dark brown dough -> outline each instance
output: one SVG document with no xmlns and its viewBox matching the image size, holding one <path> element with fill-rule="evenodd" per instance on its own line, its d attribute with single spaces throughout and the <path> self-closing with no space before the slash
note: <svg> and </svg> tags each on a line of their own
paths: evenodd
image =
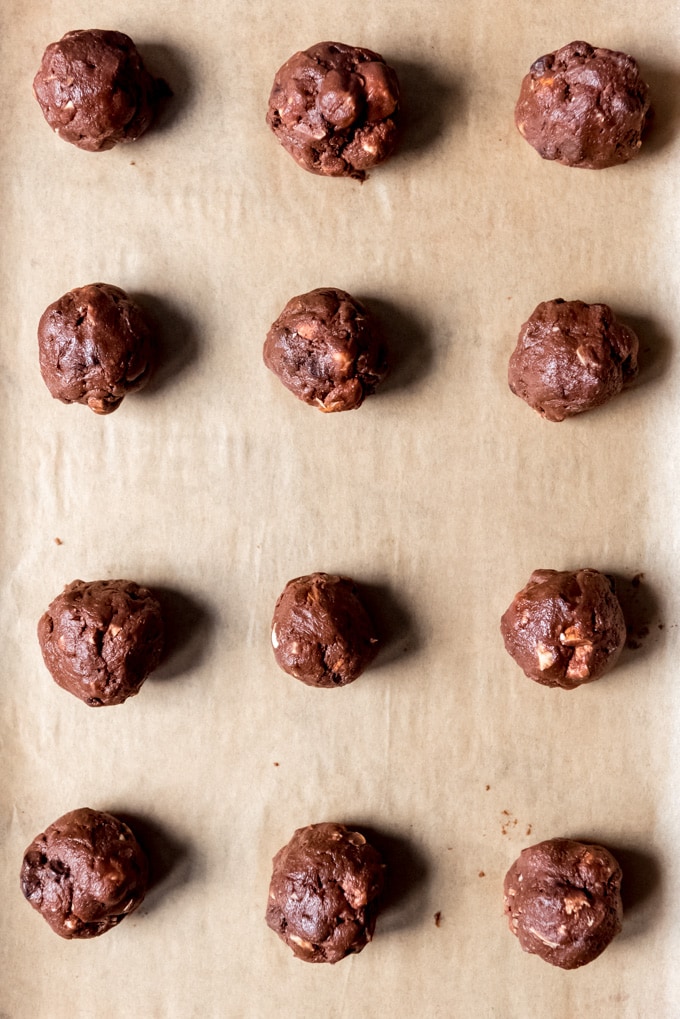
<svg viewBox="0 0 680 1019">
<path fill-rule="evenodd" d="M 153 78 L 146 69 L 132 40 L 124 33 L 94 29 L 68 32 L 60 41 L 50 44 L 46 49 L 33 83 L 34 94 L 48 123 L 61 138 L 82 149 L 93 152 L 110 149 L 119 143 L 134 141 L 146 131 L 152 122 L 157 101 L 171 93 L 166 83 Z"/>
<path fill-rule="evenodd" d="M 591 46 L 584 42 L 574 42 L 536 60 L 523 80 L 515 111 L 515 121 L 519 131 L 544 159 L 556 161 L 570 167 L 600 169 L 625 163 L 638 153 L 649 107 L 648 88 L 640 75 L 636 60 L 624 53 Z"/>
<path fill-rule="evenodd" d="M 619 322 L 607 305 L 557 299 L 539 304 L 520 331 L 516 347 L 509 360 L 508 379 L 510 389 L 546 419 L 555 422 L 597 407 L 605 403 L 634 381 L 638 372 L 638 339 L 633 330 Z"/>
<path fill-rule="evenodd" d="M 322 572 L 290 580 L 277 601 L 272 622 L 272 643 L 277 664 L 288 674 L 311 686 L 329 688 L 347 685 L 357 679 L 375 657 L 379 648 L 379 639 L 374 626 L 361 600 L 357 586 L 351 579 Z"/>
<path fill-rule="evenodd" d="M 267 122 L 281 144 L 301 167 L 315 174 L 337 177 L 350 177 L 363 181 L 367 171 L 387 159 L 396 144 L 399 101 L 399 88 L 396 74 L 380 55 L 367 49 L 331 42 L 323 42 L 294 55 L 277 71 L 269 100 Z"/>
<path fill-rule="evenodd" d="M 25 852 L 20 877 L 22 892 L 31 905 L 40 913 L 52 929 L 63 938 L 91 938 L 103 934 L 137 909 L 144 899 L 148 877 L 148 861 L 131 829 L 123 822 L 111 814 L 82 807 L 65 814 L 34 839 Z"/>
<path fill-rule="evenodd" d="M 38 623 L 38 636 L 45 664 L 57 684 L 91 706 L 115 705 L 138 693 L 147 676 L 158 666 L 162 656 L 164 631 L 161 607 L 150 591 L 133 582 L 122 580 L 97 581 L 88 583 L 76 579 L 51 604 Z"/>
<path fill-rule="evenodd" d="M 618 863 L 606 848 L 555 837 L 524 850 L 507 873 L 504 884 L 505 911 L 511 932 L 516 935 L 523 950 L 563 969 L 575 969 L 592 961 L 600 955 L 622 928 L 622 905 L 620 892 L 622 873 Z"/>
<path fill-rule="evenodd" d="M 501 631 L 507 651 L 528 677 L 543 685 L 569 690 L 598 679 L 615 664 L 625 643 L 626 627 L 622 610 L 609 578 L 592 568 L 574 571 L 534 570 L 528 583 L 515 597 L 501 620 Z"/>
<path fill-rule="evenodd" d="M 142 389 L 149 382 L 156 360 L 156 342 L 144 312 L 118 287 L 102 283 L 94 283 L 68 292 L 48 307 L 41 317 L 38 329 L 39 357 L 42 376 L 52 396 L 66 403 L 84 403 L 97 414 L 108 414 L 117 409 L 125 395 Z"/>
<path fill-rule="evenodd" d="M 296 830 L 290 842 L 274 856 L 266 918 L 266 922 L 292 950 L 296 957 L 308 962 L 335 963 L 350 954 L 360 952 L 372 938 L 376 919 L 376 900 L 384 885 L 384 867 L 381 856 L 360 833 L 335 823 L 320 823 Z"/>
<path fill-rule="evenodd" d="M 265 341 L 263 353 L 264 363 L 290 391 L 303 401 L 325 412 L 343 411 L 358 408 L 366 397 L 373 393 L 388 371 L 386 351 L 376 326 L 363 306 L 346 292 L 333 288 L 320 288 L 291 299 L 271 327 Z"/>
</svg>

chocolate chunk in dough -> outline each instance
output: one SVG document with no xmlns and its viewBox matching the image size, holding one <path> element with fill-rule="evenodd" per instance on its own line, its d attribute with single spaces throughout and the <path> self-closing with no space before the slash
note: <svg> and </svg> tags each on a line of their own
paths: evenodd
<svg viewBox="0 0 680 1019">
<path fill-rule="evenodd" d="M 501 620 L 501 631 L 507 651 L 528 677 L 543 685 L 569 690 L 598 679 L 615 664 L 625 643 L 626 627 L 622 610 L 609 578 L 592 568 L 575 571 L 534 570 L 528 583 L 515 597 Z"/>
<path fill-rule="evenodd" d="M 336 177 L 350 177 L 363 181 L 368 170 L 385 160 L 395 147 L 398 131 L 399 88 L 396 73 L 378 54 L 366 49 L 330 42 L 323 42 L 294 55 L 277 71 L 269 100 L 267 122 L 281 144 L 301 167 L 315 174 Z"/>
<path fill-rule="evenodd" d="M 622 905 L 620 892 L 622 873 L 618 863 L 606 848 L 555 837 L 524 850 L 507 873 L 504 884 L 505 911 L 511 932 L 518 938 L 523 950 L 563 969 L 575 969 L 592 961 L 600 955 L 622 928 Z"/>
<path fill-rule="evenodd" d="M 379 648 L 379 638 L 360 597 L 357 586 L 351 579 L 322 572 L 290 580 L 277 601 L 272 622 L 272 643 L 277 664 L 288 674 L 311 686 L 329 688 L 347 685 L 357 679 L 375 657 Z"/>
<path fill-rule="evenodd" d="M 25 852 L 20 878 L 23 895 L 57 934 L 67 939 L 96 937 L 116 926 L 142 903 L 147 888 L 148 864 L 146 857 L 130 828 L 114 815 L 82 807 L 65 814 L 34 839 Z"/>
<path fill-rule="evenodd" d="M 350 954 L 360 952 L 372 938 L 376 919 L 376 900 L 384 884 L 384 867 L 381 856 L 360 833 L 335 823 L 320 823 L 296 830 L 290 842 L 274 856 L 266 918 L 266 922 L 292 950 L 296 957 L 308 962 L 335 963 Z"/>
<path fill-rule="evenodd" d="M 523 80 L 515 111 L 515 122 L 520 132 L 544 159 L 556 161 L 570 167 L 600 169 L 625 163 L 638 153 L 649 107 L 648 88 L 640 75 L 636 60 L 624 53 L 591 46 L 584 42 L 574 42 L 536 60 Z"/>
<path fill-rule="evenodd" d="M 510 389 L 547 420 L 556 422 L 602 405 L 635 380 L 638 372 L 638 338 L 632 330 L 618 321 L 607 305 L 557 299 L 539 304 L 520 331 L 516 347 L 509 360 L 508 379 Z"/>
<path fill-rule="evenodd" d="M 41 317 L 38 328 L 39 360 L 43 379 L 53 397 L 65 403 L 87 404 L 95 413 L 104 415 L 115 411 L 126 395 L 144 388 L 150 379 L 156 360 L 156 342 L 150 325 L 143 311 L 118 287 L 102 283 L 94 283 L 68 292 L 48 307 Z"/>
<path fill-rule="evenodd" d="M 38 636 L 45 664 L 57 684 L 93 707 L 119 704 L 138 693 L 145 679 L 158 666 L 162 656 L 164 631 L 160 605 L 150 591 L 133 582 L 122 580 L 86 582 L 75 580 L 51 604 L 38 623 Z"/>
<path fill-rule="evenodd" d="M 153 119 L 158 100 L 171 94 L 167 84 L 160 79 L 154 79 L 145 68 L 140 55 L 131 39 L 122 32 L 95 30 L 70 31 L 60 41 L 50 44 L 46 49 L 33 83 L 34 94 L 48 123 L 61 138 L 82 149 L 93 152 L 110 149 L 119 143 L 135 141 L 148 129 Z"/>
<path fill-rule="evenodd" d="M 320 288 L 291 299 L 271 327 L 265 341 L 263 353 L 264 363 L 290 391 L 303 401 L 325 412 L 343 411 L 358 408 L 366 397 L 372 394 L 388 372 L 386 351 L 376 326 L 363 306 L 346 292 L 333 288 Z"/>
</svg>

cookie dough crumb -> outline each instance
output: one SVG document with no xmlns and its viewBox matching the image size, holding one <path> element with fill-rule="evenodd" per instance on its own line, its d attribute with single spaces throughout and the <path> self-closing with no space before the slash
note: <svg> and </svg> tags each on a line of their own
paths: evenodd
<svg viewBox="0 0 680 1019">
<path fill-rule="evenodd" d="M 439 928 L 441 925 L 442 915 L 441 911 L 438 911 L 434 913 L 434 920 L 435 926 Z"/>
</svg>

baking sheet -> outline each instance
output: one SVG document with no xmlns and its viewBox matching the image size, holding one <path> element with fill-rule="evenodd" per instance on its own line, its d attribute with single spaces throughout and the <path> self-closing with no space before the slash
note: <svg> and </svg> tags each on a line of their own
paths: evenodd
<svg viewBox="0 0 680 1019">
<path fill-rule="evenodd" d="M 680 80 L 680 12 L 677 5 L 506 2 L 276 3 L 5 2 L 3 9 L 2 294 L 3 546 L 0 822 L 3 842 L 0 1009 L 3 1019 L 82 1017 L 472 1017 L 675 1016 L 678 1002 L 678 772 L 677 415 L 680 381 L 674 350 L 678 308 L 678 84 Z M 279 147 L 263 123 L 273 72 L 290 54 L 325 38 L 376 48 L 399 71 L 409 120 L 401 152 L 362 186 L 305 175 Z M 639 162 L 599 174 L 542 163 L 514 130 L 511 108 L 530 61 L 576 37 L 636 54 L 654 90 L 657 124 Z M 297 827 L 328 818 L 370 828 L 386 855 L 393 880 L 374 941 L 363 953 L 331 968 L 300 964 L 263 924 L 271 857 Z M 54 686 L 44 668 L 35 636 L 36 619 L 67 581 L 123 576 L 160 589 L 172 621 L 173 654 L 137 697 L 120 708 L 92 711 Z M 92 942 L 62 942 L 23 901 L 16 880 L 24 846 L 59 814 L 84 804 L 129 816 L 151 852 L 157 880 L 143 907 L 114 932 Z M 560 834 L 609 844 L 624 865 L 625 931 L 597 963 L 566 974 L 522 953 L 502 917 L 502 876 L 523 846 Z M 639 645 L 609 677 L 573 693 L 542 689 L 524 679 L 502 649 L 497 620 L 534 567 L 597 567 L 619 575 Z M 147 392 L 131 398 L 109 419 L 51 401 L 38 372 L 34 329 L 45 306 L 72 286 L 109 281 L 137 296 L 162 325 L 167 365 Z M 519 327 L 539 301 L 558 296 L 608 302 L 640 331 L 645 366 L 639 387 L 598 412 L 558 425 L 543 422 L 506 389 L 506 362 Z M 135 144 L 100 155 L 82 153 L 52 136 L 30 94 L 44 45 L 75 27 L 125 30 L 177 93 L 157 128 Z M 263 335 L 290 296 L 321 285 L 339 286 L 364 299 L 385 323 L 397 363 L 389 384 L 357 412 L 323 417 L 290 396 L 260 363 Z M 276 597 L 288 578 L 316 569 L 343 572 L 366 584 L 392 640 L 375 667 L 354 685 L 332 693 L 307 689 L 277 671 L 269 645 L 269 622 Z"/>
</svg>

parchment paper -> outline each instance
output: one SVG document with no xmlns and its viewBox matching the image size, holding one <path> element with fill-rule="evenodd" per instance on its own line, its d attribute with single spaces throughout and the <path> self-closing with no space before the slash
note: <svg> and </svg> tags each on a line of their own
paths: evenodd
<svg viewBox="0 0 680 1019">
<path fill-rule="evenodd" d="M 2 685 L 0 1016 L 16 1019 L 242 1017 L 496 1017 L 502 1019 L 678 1016 L 679 911 L 677 476 L 679 373 L 674 351 L 680 314 L 678 276 L 680 13 L 677 4 L 396 1 L 392 4 L 224 0 L 202 4 L 5 0 L 2 33 L 2 513 Z M 398 68 L 408 120 L 401 152 L 363 185 L 307 175 L 280 149 L 263 120 L 274 71 L 290 54 L 326 38 L 372 47 Z M 537 56 L 579 38 L 636 54 L 653 89 L 657 123 L 639 161 L 600 173 L 570 170 L 541 161 L 514 130 L 512 112 L 521 79 Z M 364 826 L 385 852 L 393 882 L 371 946 L 333 968 L 299 963 L 263 924 L 271 857 L 299 826 L 326 818 Z M 169 613 L 173 654 L 139 695 L 120 708 L 91 710 L 56 687 L 44 668 L 35 634 L 36 620 L 66 582 L 122 576 L 160 589 Z M 33 837 L 65 811 L 87 805 L 128 816 L 151 852 L 157 880 L 143 907 L 114 931 L 91 942 L 62 942 L 23 900 L 17 882 L 23 850 Z M 502 878 L 522 847 L 556 835 L 590 838 L 614 849 L 624 868 L 625 930 L 598 962 L 566 974 L 522 953 L 502 916 Z M 135 294 L 162 325 L 166 364 L 147 393 L 132 397 L 109 419 L 52 401 L 39 376 L 35 331 L 42 310 L 68 289 L 102 279 Z M 534 568 L 584 565 L 618 574 L 638 645 L 606 679 L 571 693 L 541 688 L 524 678 L 501 646 L 498 618 Z M 125 30 L 176 92 L 158 127 L 134 145 L 95 155 L 79 152 L 50 133 L 30 92 L 43 47 L 69 30 L 89 26 Z M 539 301 L 559 296 L 608 303 L 641 333 L 644 367 L 640 385 L 598 412 L 558 425 L 543 422 L 507 389 L 506 364 L 520 326 Z M 268 327 L 290 297 L 320 285 L 339 286 L 366 300 L 390 335 L 396 368 L 389 384 L 357 412 L 325 416 L 293 399 L 263 367 L 260 350 Z M 268 642 L 272 606 L 287 579 L 314 570 L 341 571 L 367 584 L 392 641 L 374 668 L 348 689 L 311 691 L 278 671 Z"/>
</svg>

